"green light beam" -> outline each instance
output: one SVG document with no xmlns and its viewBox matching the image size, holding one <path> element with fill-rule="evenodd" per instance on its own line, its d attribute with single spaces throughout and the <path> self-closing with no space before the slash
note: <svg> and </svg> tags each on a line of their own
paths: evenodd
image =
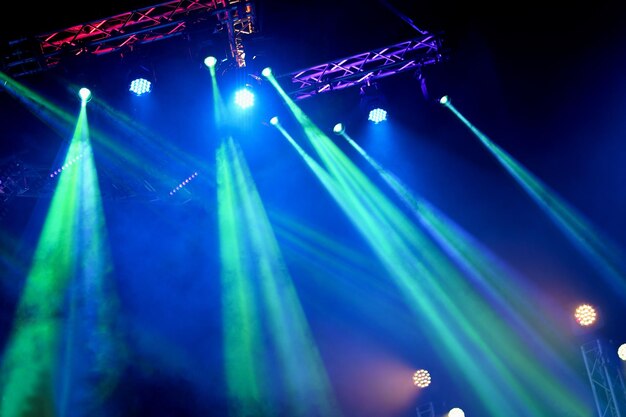
<svg viewBox="0 0 626 417">
<path fill-rule="evenodd" d="M 285 94 L 275 81 L 270 79 L 290 108 L 332 176 L 335 186 L 341 190 L 338 202 L 361 232 L 396 282 L 412 307 L 417 307 L 416 313 L 425 316 L 438 341 L 458 366 L 456 370 L 460 372 L 492 415 L 539 411 L 551 407 L 552 398 L 546 400 L 545 396 L 532 397 L 542 389 L 522 385 L 517 373 L 525 368 L 510 368 L 486 341 L 489 332 L 484 333 L 484 329 L 495 329 L 489 341 L 498 342 L 497 332 L 506 328 L 471 291 L 465 294 L 456 287 L 463 288 L 464 284 L 457 274 L 445 275 L 454 272 L 451 266 L 436 264 L 443 261 L 443 256 L 432 256 L 433 245 L 420 247 L 426 241 L 424 237 L 408 239 L 421 234 L 382 195 L 349 161 Z M 489 374 L 489 381 L 474 387 L 471 382 L 474 376 L 479 374 Z M 477 315 L 484 315 L 485 323 L 471 322 L 473 310 L 479 308 Z M 505 355 L 513 353 L 520 347 L 511 342 Z M 482 361 L 479 366 L 475 366 L 472 357 L 480 357 Z M 530 351 L 530 362 L 524 364 L 527 368 L 534 362 Z M 575 403 L 576 398 L 566 397 Z M 336 189 L 330 192 L 335 197 Z M 452 299 L 451 294 L 461 299 Z"/>
<path fill-rule="evenodd" d="M 626 267 L 624 263 L 625 256 L 616 246 L 594 229 L 592 225 L 537 178 L 474 126 L 448 101 L 445 106 L 464 123 L 532 198 L 548 215 L 583 254 L 588 257 L 600 271 L 611 287 L 622 298 L 626 301 Z"/>
<path fill-rule="evenodd" d="M 558 324 L 550 321 L 548 312 L 536 303 L 528 309 L 527 299 L 539 300 L 539 294 L 533 290 L 527 290 L 513 282 L 520 282 L 522 278 L 516 277 L 494 255 L 490 254 L 465 232 L 424 200 L 416 196 L 394 175 L 384 168 L 351 138 L 344 132 L 340 135 L 362 155 L 394 192 L 401 201 L 413 214 L 451 258 L 460 266 L 486 296 L 491 305 L 495 306 L 508 321 L 515 324 L 522 338 L 531 344 L 533 350 L 542 354 L 547 367 L 555 367 L 563 380 L 575 381 L 579 379 L 562 361 L 557 352 L 566 350 L 573 341 L 569 340 L 563 332 L 556 331 Z M 545 339 L 550 339 L 551 343 L 545 343 Z M 540 377 L 535 373 L 531 378 Z M 519 363 L 524 362 L 518 357 Z M 503 277 L 509 277 L 504 281 Z"/>
</svg>

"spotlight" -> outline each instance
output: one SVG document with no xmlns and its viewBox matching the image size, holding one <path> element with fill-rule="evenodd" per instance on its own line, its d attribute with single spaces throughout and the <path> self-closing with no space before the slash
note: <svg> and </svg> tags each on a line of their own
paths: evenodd
<svg viewBox="0 0 626 417">
<path fill-rule="evenodd" d="M 217 59 L 213 56 L 209 56 L 204 59 L 204 64 L 208 67 L 210 68 L 215 66 L 217 62 Z"/>
<path fill-rule="evenodd" d="M 448 95 L 444 95 L 439 99 L 439 103 L 443 105 L 446 105 L 450 103 L 450 100 Z"/>
<path fill-rule="evenodd" d="M 265 77 L 269 77 L 272 73 L 272 71 L 270 67 L 267 67 L 262 70 L 262 75 Z"/>
<path fill-rule="evenodd" d="M 413 384 L 419 388 L 425 388 L 429 386 L 431 381 L 431 378 L 429 372 L 423 369 L 420 369 L 415 372 L 413 376 Z"/>
<path fill-rule="evenodd" d="M 463 410 L 459 408 L 455 407 L 456 408 L 452 408 L 448 413 L 448 417 L 465 417 L 465 414 Z"/>
<path fill-rule="evenodd" d="M 152 91 L 154 83 L 154 76 L 152 72 L 147 65 L 140 64 L 142 65 L 137 65 L 129 71 L 128 79 L 128 90 L 132 93 L 137 96 L 141 96 L 149 93 Z"/>
<path fill-rule="evenodd" d="M 254 102 L 254 95 L 249 87 L 245 87 L 235 92 L 235 102 L 240 108 L 245 109 L 249 108 L 249 107 L 253 106 Z"/>
<path fill-rule="evenodd" d="M 386 105 L 386 101 L 383 95 L 378 90 L 377 84 L 374 83 L 361 87 L 360 91 L 361 101 L 361 105 L 368 114 L 368 119 L 374 123 L 377 124 L 383 121 L 387 120 L 387 111 L 385 109 Z"/>
<path fill-rule="evenodd" d="M 333 132 L 339 135 L 345 133 L 345 126 L 341 123 L 337 123 L 333 128 Z"/>
<path fill-rule="evenodd" d="M 575 319 L 581 326 L 585 327 L 589 326 L 595 322 L 597 314 L 594 308 L 590 305 L 586 304 L 582 304 L 576 308 L 575 313 Z"/>
<path fill-rule="evenodd" d="M 386 120 L 387 116 L 387 113 L 384 109 L 377 107 L 375 108 L 374 108 L 369 111 L 368 120 L 369 120 L 376 124 Z"/>
<path fill-rule="evenodd" d="M 624 343 L 620 345 L 617 352 L 618 353 L 618 357 L 623 361 L 626 361 L 626 343 Z"/>
<path fill-rule="evenodd" d="M 129 87 L 129 91 L 133 93 L 137 96 L 140 96 L 144 94 L 148 93 L 152 91 L 152 82 L 144 78 L 136 78 L 131 81 Z"/>
<path fill-rule="evenodd" d="M 87 88 L 84 87 L 79 90 L 78 94 L 82 101 L 83 102 L 87 102 L 91 99 L 92 95 L 90 90 Z"/>
<path fill-rule="evenodd" d="M 275 116 L 271 118 L 269 122 L 272 126 L 274 126 L 278 125 L 279 121 L 277 116 Z"/>
</svg>

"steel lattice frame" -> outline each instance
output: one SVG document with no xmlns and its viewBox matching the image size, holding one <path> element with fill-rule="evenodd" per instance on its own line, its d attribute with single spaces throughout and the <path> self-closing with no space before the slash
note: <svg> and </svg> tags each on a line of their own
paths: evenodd
<svg viewBox="0 0 626 417">
<path fill-rule="evenodd" d="M 240 67 L 245 65 L 241 36 L 255 32 L 255 23 L 254 8 L 249 0 L 176 0 L 123 13 L 110 17 L 76 25 L 61 30 L 15 40 L 9 42 L 9 52 L 5 62 L 6 72 L 15 77 L 45 70 L 56 66 L 66 54 L 76 55 L 85 54 L 102 55 L 140 44 L 152 42 L 183 34 L 190 25 L 216 18 L 227 28 L 231 52 Z"/>
<path fill-rule="evenodd" d="M 287 75 L 295 87 L 287 93 L 295 100 L 308 98 L 324 92 L 334 91 L 368 83 L 389 76 L 410 70 L 417 70 L 424 66 L 439 63 L 444 59 L 440 38 L 432 34 L 426 33 L 423 36 L 372 51 L 359 54 L 291 73 Z"/>
<path fill-rule="evenodd" d="M 620 406 L 622 402 L 616 393 L 616 389 L 615 385 L 622 382 L 618 372 L 617 374 L 619 381 L 616 381 L 610 370 L 610 366 L 604 354 L 600 340 L 596 340 L 580 346 L 588 375 L 597 409 L 598 417 L 621 417 Z"/>
</svg>

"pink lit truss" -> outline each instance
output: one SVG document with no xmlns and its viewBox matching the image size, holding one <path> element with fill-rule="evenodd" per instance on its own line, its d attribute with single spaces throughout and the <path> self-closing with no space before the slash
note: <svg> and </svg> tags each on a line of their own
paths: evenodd
<svg viewBox="0 0 626 417">
<path fill-rule="evenodd" d="M 217 19 L 218 28 L 227 31 L 231 52 L 240 67 L 245 65 L 241 36 L 255 32 L 255 19 L 254 8 L 250 0 L 176 0 L 122 13 L 111 17 L 75 25 L 61 30 L 15 40 L 9 42 L 9 51 L 4 64 L 7 72 L 14 76 L 19 76 L 42 71 L 57 65 L 65 54 L 76 55 L 87 54 L 102 55 L 140 44 L 145 44 L 183 34 L 190 25 Z"/>
</svg>

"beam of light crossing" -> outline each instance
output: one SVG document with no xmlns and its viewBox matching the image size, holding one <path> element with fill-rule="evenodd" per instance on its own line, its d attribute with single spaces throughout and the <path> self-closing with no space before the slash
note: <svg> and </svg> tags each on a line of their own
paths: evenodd
<svg viewBox="0 0 626 417">
<path fill-rule="evenodd" d="M 315 344 L 296 291 L 284 261 L 261 199 L 242 151 L 231 135 L 225 135 L 216 153 L 218 206 L 223 312 L 225 370 L 228 390 L 236 416 L 267 415 L 285 413 L 300 416 L 341 416 L 340 411 L 331 389 L 322 359 Z M 222 115 L 224 106 L 220 96 L 214 93 L 215 115 Z M 266 381 L 267 372 L 275 373 L 276 378 L 270 385 Z"/>
<path fill-rule="evenodd" d="M 601 235 L 584 217 L 571 207 L 553 191 L 479 130 L 454 107 L 449 99 L 440 102 L 464 123 L 506 170 L 556 224 L 579 250 L 597 267 L 610 286 L 626 302 L 626 272 L 625 255 L 606 237 Z"/>
<path fill-rule="evenodd" d="M 320 178 L 323 182 L 331 180 L 333 187 L 329 190 L 364 237 L 416 312 L 422 318 L 447 357 L 446 363 L 455 371 L 460 372 L 490 414 L 496 416 L 509 413 L 516 414 L 528 412 L 542 414 L 555 407 L 554 396 L 541 391 L 550 384 L 539 386 L 533 376 L 544 374 L 522 340 L 510 331 L 507 326 L 475 293 L 450 263 L 446 261 L 432 242 L 394 207 L 308 118 L 284 92 L 273 78 L 269 77 L 270 82 L 274 85 L 304 130 L 305 134 L 327 169 L 327 174 Z M 577 412 L 585 408 L 576 397 L 569 395 L 566 390 L 558 387 L 549 394 L 562 394 L 555 397 L 565 401 L 563 407 Z M 490 376 L 480 384 L 472 384 L 473 377 L 480 374 Z M 516 361 L 512 367 L 508 361 L 509 354 L 527 360 L 523 363 Z M 474 357 L 481 357 L 480 366 L 475 362 Z M 476 315 L 482 320 L 474 320 Z"/>
<path fill-rule="evenodd" d="M 540 352 L 544 358 L 546 368 L 551 368 L 564 381 L 577 381 L 577 376 L 562 360 L 557 353 L 567 350 L 569 345 L 573 343 L 563 331 L 555 331 L 559 324 L 549 320 L 550 316 L 548 310 L 539 304 L 540 295 L 535 289 L 523 286 L 523 280 L 472 237 L 431 205 L 412 191 L 388 170 L 384 168 L 349 136 L 344 130 L 340 134 L 374 169 L 395 194 L 446 253 L 463 270 L 494 308 L 498 309 L 532 347 L 533 351 Z M 578 381 L 576 391 L 584 391 L 583 382 Z M 535 300 L 532 307 L 528 309 L 528 300 Z"/>
<path fill-rule="evenodd" d="M 71 160 L 81 153 L 87 155 L 71 168 L 62 172 L 51 201 L 17 309 L 12 331 L 3 358 L 0 380 L 3 393 L 0 414 L 4 417 L 17 417 L 29 415 L 49 415 L 68 416 L 72 407 L 87 410 L 98 407 L 97 403 L 106 395 L 104 389 L 113 385 L 119 368 L 115 366 L 116 346 L 110 325 L 115 303 L 107 283 L 111 269 L 104 243 L 104 226 L 96 174 L 89 143 L 85 109 L 83 106 L 65 160 Z"/>
</svg>

